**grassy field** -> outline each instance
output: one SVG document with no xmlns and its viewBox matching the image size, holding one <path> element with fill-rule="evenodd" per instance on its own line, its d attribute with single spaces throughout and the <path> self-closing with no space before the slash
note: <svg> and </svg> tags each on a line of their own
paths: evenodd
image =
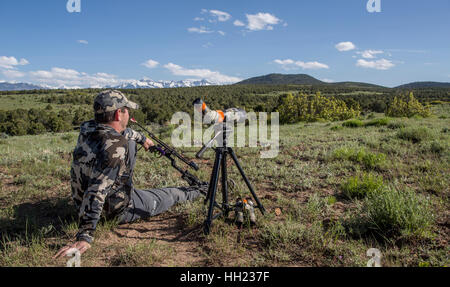
<svg viewBox="0 0 450 287">
<path fill-rule="evenodd" d="M 233 224 L 233 215 L 227 220 L 215 219 L 210 236 L 205 236 L 201 230 L 207 209 L 202 200 L 176 206 L 168 212 L 145 221 L 119 226 L 113 221 L 102 220 L 98 227 L 94 244 L 82 257 L 82 266 L 367 266 L 366 250 L 377 247 L 382 253 L 381 265 L 386 266 L 449 266 L 449 197 L 450 175 L 449 128 L 450 105 L 433 106 L 434 114 L 431 118 L 388 119 L 382 114 L 373 114 L 352 122 L 299 123 L 280 127 L 280 153 L 275 159 L 261 159 L 258 154 L 262 148 L 235 148 L 242 165 L 268 212 L 264 217 L 257 213 L 257 225 L 252 227 L 247 224 L 240 228 Z M 77 132 L 70 133 L 0 138 L 0 266 L 65 266 L 67 259 L 51 260 L 52 256 L 73 238 L 77 231 L 76 212 L 70 197 L 69 175 L 72 150 L 76 144 Z M 140 188 L 186 185 L 166 160 L 140 150 L 134 177 L 135 185 Z M 229 160 L 229 176 L 237 183 L 229 198 L 236 199 L 239 193 L 249 193 Z M 196 175 L 207 181 L 212 168 L 213 154 L 210 150 L 203 160 L 196 160 L 202 168 Z M 193 158 L 197 149 L 185 148 L 186 156 Z"/>
<path fill-rule="evenodd" d="M 49 95 L 24 94 L 0 94 L 0 101 L 1 105 L 0 110 L 14 110 L 19 108 L 24 109 L 32 109 L 30 108 L 43 109 L 49 105 L 46 101 Z M 55 112 L 56 111 L 73 108 L 74 104 L 50 104 Z M 77 107 L 87 107 L 91 110 L 91 105 L 81 105 L 77 104 Z"/>
</svg>

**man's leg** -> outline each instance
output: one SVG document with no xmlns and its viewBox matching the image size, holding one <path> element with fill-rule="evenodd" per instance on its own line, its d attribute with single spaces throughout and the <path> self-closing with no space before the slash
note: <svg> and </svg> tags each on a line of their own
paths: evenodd
<svg viewBox="0 0 450 287">
<path fill-rule="evenodd" d="M 201 193 L 206 194 L 207 189 L 207 185 L 203 186 L 197 187 L 171 187 L 146 190 L 133 189 L 131 196 L 131 207 L 126 210 L 119 218 L 119 224 L 127 223 L 157 215 L 166 211 L 175 204 L 195 200 Z M 129 140 L 129 154 L 128 161 L 131 171 L 130 184 L 132 184 L 131 180 L 136 159 L 137 146 L 135 141 Z"/>
<path fill-rule="evenodd" d="M 161 188 L 146 190 L 133 189 L 132 195 L 133 207 L 127 210 L 120 220 L 120 224 L 133 222 L 139 219 L 143 219 L 160 214 L 166 211 L 176 204 L 188 201 L 193 201 L 202 194 L 199 189 L 195 187 L 168 187 L 166 188 Z"/>
</svg>

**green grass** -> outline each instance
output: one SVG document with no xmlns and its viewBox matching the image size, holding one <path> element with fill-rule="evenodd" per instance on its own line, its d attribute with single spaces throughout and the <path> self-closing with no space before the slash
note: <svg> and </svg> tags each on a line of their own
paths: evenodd
<svg viewBox="0 0 450 287">
<path fill-rule="evenodd" d="M 364 126 L 375 126 L 379 127 L 380 126 L 387 126 L 389 124 L 390 120 L 389 118 L 377 118 L 379 119 L 374 119 L 364 123 Z"/>
<path fill-rule="evenodd" d="M 268 212 L 263 217 L 258 210 L 256 227 L 245 226 L 239 230 L 233 222 L 233 211 L 228 220 L 214 220 L 210 236 L 205 236 L 201 230 L 207 209 L 202 200 L 174 207 L 166 215 L 120 227 L 113 221 L 100 221 L 94 245 L 82 258 L 82 266 L 365 266 L 368 259 L 365 253 L 370 247 L 379 248 L 383 254 L 383 266 L 439 266 L 448 265 L 448 246 L 444 219 L 449 209 L 450 164 L 448 122 L 449 106 L 438 105 L 433 107 L 436 116 L 422 119 L 392 119 L 386 126 L 383 114 L 375 114 L 373 118 L 364 122 L 382 122 L 355 129 L 342 127 L 343 122 L 329 123 L 303 123 L 280 126 L 280 152 L 274 159 L 260 159 L 260 152 L 268 148 L 234 148 L 244 170 Z M 0 266 L 65 266 L 65 260 L 53 261 L 51 256 L 73 239 L 77 231 L 77 215 L 70 197 L 69 173 L 72 150 L 76 143 L 78 132 L 2 138 L 0 144 Z M 135 187 L 143 189 L 165 186 L 180 186 L 185 184 L 167 160 L 140 150 L 134 176 Z M 229 178 L 236 180 L 236 188 L 230 192 L 230 201 L 234 202 L 240 194 L 248 195 L 248 190 L 237 169 L 229 162 Z M 214 158 L 214 151 L 208 151 L 202 161 L 196 160 L 201 169 L 194 173 L 204 180 L 209 180 Z M 402 129 L 420 130 L 425 127 L 432 137 L 421 137 L 417 142 L 397 136 Z M 198 148 L 180 148 L 189 157 L 193 159 Z M 162 236 L 169 228 L 173 228 L 171 236 Z M 165 140 L 169 140 L 167 131 L 160 130 Z M 152 127 L 152 131 L 159 135 L 159 129 Z M 189 251 L 183 253 L 181 245 Z M 219 202 L 221 197 L 219 184 Z"/>
<path fill-rule="evenodd" d="M 342 126 L 347 127 L 353 128 L 360 127 L 364 126 L 364 123 L 360 120 L 356 119 L 352 119 L 352 120 L 345 121 L 342 125 Z"/>
<path fill-rule="evenodd" d="M 435 216 L 429 200 L 423 196 L 419 195 L 412 191 L 401 191 L 391 188 L 387 188 L 379 192 L 369 193 L 363 204 L 363 216 L 362 218 L 364 227 L 370 232 L 374 232 L 386 238 L 392 237 L 397 235 L 404 237 L 424 237 L 428 236 L 435 219 Z"/>
<path fill-rule="evenodd" d="M 397 133 L 397 137 L 404 140 L 410 141 L 414 143 L 419 143 L 428 140 L 433 139 L 435 136 L 432 130 L 426 127 L 411 127 L 407 128 L 404 128 L 400 129 Z"/>
<path fill-rule="evenodd" d="M 384 187 L 383 183 L 383 179 L 381 176 L 377 176 L 371 173 L 365 173 L 360 176 L 351 177 L 341 185 L 341 189 L 344 194 L 351 199 L 356 198 L 364 198 L 369 194 L 381 191 Z"/>
<path fill-rule="evenodd" d="M 163 244 L 159 244 L 156 240 L 151 240 L 150 242 L 140 243 L 135 245 L 131 245 L 127 247 L 123 250 L 118 251 L 118 254 L 112 258 L 111 262 L 111 266 L 141 267 L 144 266 L 157 266 L 163 263 L 165 258 L 175 252 L 175 250 Z"/>
<path fill-rule="evenodd" d="M 49 95 L 23 94 L 10 94 L 6 95 L 0 95 L 0 110 L 14 110 L 19 108 L 24 109 L 29 109 L 33 108 L 42 109 L 46 108 L 48 104 L 43 100 Z M 72 104 L 51 104 L 53 110 L 57 112 L 63 109 L 71 109 L 75 106 Z M 84 105 L 76 105 L 76 107 L 81 107 L 79 106 L 91 108 L 91 106 L 83 104 Z"/>
<path fill-rule="evenodd" d="M 349 147 L 342 147 L 344 148 L 339 148 L 333 151 L 331 158 L 333 160 L 348 160 L 357 163 L 362 164 L 365 168 L 369 169 L 382 168 L 386 163 L 386 155 L 382 153 L 376 153 L 368 151 L 362 147 L 358 149 Z"/>
</svg>

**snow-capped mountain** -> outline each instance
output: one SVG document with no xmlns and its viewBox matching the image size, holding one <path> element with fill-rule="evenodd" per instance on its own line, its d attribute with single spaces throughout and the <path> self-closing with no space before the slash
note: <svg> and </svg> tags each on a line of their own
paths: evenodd
<svg viewBox="0 0 450 287">
<path fill-rule="evenodd" d="M 156 88 L 169 88 L 188 87 L 205 86 L 218 85 L 205 80 L 192 80 L 170 81 L 156 81 L 149 79 L 143 79 L 141 80 L 132 80 L 126 81 L 121 84 L 117 86 L 111 87 L 109 88 L 122 89 L 135 89 Z"/>
<path fill-rule="evenodd" d="M 154 81 L 150 79 L 143 79 L 141 80 L 127 80 L 123 81 L 120 85 L 114 86 L 97 86 L 99 85 L 88 87 L 90 88 L 103 89 L 103 88 L 126 89 L 137 89 L 160 88 L 168 88 L 189 87 L 204 86 L 219 85 L 205 80 L 192 80 L 170 81 Z M 11 83 L 0 81 L 0 91 L 26 90 L 45 89 L 83 89 L 83 87 L 77 86 L 68 86 L 64 85 L 56 86 L 52 86 L 44 84 L 38 85 L 26 83 Z"/>
<path fill-rule="evenodd" d="M 26 90 L 43 89 L 43 87 L 41 86 L 36 85 L 27 83 L 14 83 L 4 82 L 0 82 L 0 91 L 9 91 Z"/>
</svg>

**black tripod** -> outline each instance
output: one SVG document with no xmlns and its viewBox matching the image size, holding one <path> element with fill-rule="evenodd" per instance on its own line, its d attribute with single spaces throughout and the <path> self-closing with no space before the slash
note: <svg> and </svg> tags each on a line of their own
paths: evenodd
<svg viewBox="0 0 450 287">
<path fill-rule="evenodd" d="M 216 133 L 213 139 L 212 139 L 197 153 L 196 157 L 200 158 L 206 149 L 211 146 L 213 141 L 222 135 L 222 142 L 223 144 L 218 147 L 214 148 L 215 152 L 215 160 L 210 180 L 208 192 L 205 201 L 205 205 L 209 200 L 209 206 L 207 218 L 204 224 L 204 233 L 209 235 L 212 221 L 222 215 L 228 217 L 230 211 L 234 209 L 232 205 L 229 204 L 228 199 L 227 167 L 226 162 L 227 154 L 230 154 L 240 173 L 258 206 L 255 206 L 260 209 L 261 213 L 264 215 L 266 211 L 257 196 L 250 182 L 246 176 L 232 148 L 227 146 L 227 139 L 229 131 L 227 129 L 225 121 L 223 124 L 223 128 Z M 220 206 L 215 199 L 217 190 L 220 170 L 221 171 L 222 195 L 222 203 Z M 222 211 L 214 215 L 213 216 L 214 207 L 218 208 Z"/>
</svg>

